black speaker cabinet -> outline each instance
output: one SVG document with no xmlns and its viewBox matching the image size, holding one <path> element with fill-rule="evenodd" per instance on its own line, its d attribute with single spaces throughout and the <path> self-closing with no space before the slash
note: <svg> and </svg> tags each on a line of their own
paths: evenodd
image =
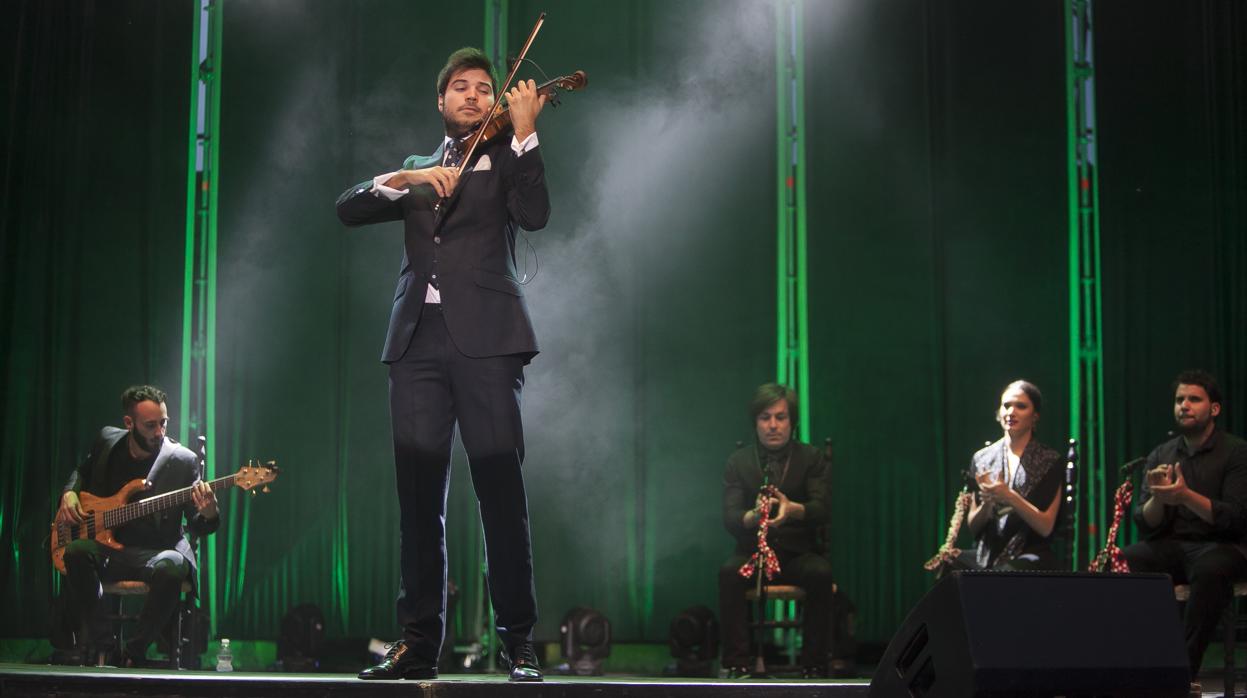
<svg viewBox="0 0 1247 698">
<path fill-rule="evenodd" d="M 916 605 L 888 646 L 869 687 L 872 698 L 959 698 L 997 696 L 1078 696 L 1187 697 L 1191 679 L 1180 617 L 1170 578 L 1164 575 L 1141 574 L 1119 575 L 1041 572 L 956 572 L 942 578 Z"/>
</svg>

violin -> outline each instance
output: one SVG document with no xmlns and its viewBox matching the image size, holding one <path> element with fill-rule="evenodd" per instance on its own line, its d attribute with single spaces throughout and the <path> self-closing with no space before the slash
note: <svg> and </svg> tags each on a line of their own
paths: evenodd
<svg viewBox="0 0 1247 698">
<path fill-rule="evenodd" d="M 569 92 L 583 89 L 587 84 L 587 74 L 580 69 L 570 75 L 557 77 L 537 86 L 536 91 L 539 96 L 546 95 L 548 106 L 557 107 L 559 103 L 558 98 L 559 90 L 564 90 Z M 511 127 L 511 119 L 508 105 L 501 105 L 490 118 L 472 130 L 473 135 L 480 131 L 480 143 L 488 143 L 498 136 L 507 133 Z"/>
<path fill-rule="evenodd" d="M 477 146 L 509 130 L 511 126 L 509 107 L 496 100 L 493 106 L 468 140 L 468 144 L 461 162 L 465 164 L 470 163 Z M 587 84 L 587 75 L 579 70 L 569 76 L 563 76 L 547 82 L 538 87 L 538 94 L 546 94 L 548 104 L 557 105 L 557 89 L 572 91 L 584 88 Z M 516 75 L 544 22 L 546 14 L 542 11 L 514 62 L 502 87 L 501 93 L 505 93 L 511 87 Z M 435 215 L 443 215 L 443 204 L 449 199 L 445 198 L 438 201 L 434 206 Z"/>
</svg>

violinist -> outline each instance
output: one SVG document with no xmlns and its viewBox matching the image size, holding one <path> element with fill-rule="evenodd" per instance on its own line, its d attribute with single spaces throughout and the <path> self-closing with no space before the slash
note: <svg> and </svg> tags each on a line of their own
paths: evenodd
<svg viewBox="0 0 1247 698">
<path fill-rule="evenodd" d="M 489 591 L 496 614 L 496 627 L 513 681 L 542 681 L 531 637 L 537 616 L 527 504 L 521 469 L 524 451 L 520 409 L 523 368 L 539 352 L 513 259 L 517 227 L 535 231 L 545 226 L 549 215 L 549 200 L 535 122 L 546 100 L 532 81 L 517 81 L 505 95 L 511 126 L 476 147 L 466 162 L 464 142 L 494 108 L 496 84 L 490 60 L 478 49 L 466 48 L 453 52 L 437 77 L 436 104 L 445 126 L 445 137 L 430 155 L 408 156 L 401 168 L 349 188 L 337 201 L 338 218 L 347 226 L 404 220 L 404 252 L 381 360 L 389 366 L 389 393 L 400 516 L 398 535 L 401 571 L 396 614 L 403 633 L 379 664 L 359 673 L 361 679 L 435 679 L 445 625 L 447 564 L 444 522 L 453 437 L 457 427 L 469 460 L 486 540 Z"/>
</svg>

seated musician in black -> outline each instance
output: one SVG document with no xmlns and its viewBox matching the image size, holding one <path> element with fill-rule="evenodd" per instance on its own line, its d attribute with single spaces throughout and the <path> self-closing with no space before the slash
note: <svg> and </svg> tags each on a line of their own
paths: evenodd
<svg viewBox="0 0 1247 698">
<path fill-rule="evenodd" d="M 152 486 L 141 495 L 145 497 L 195 485 L 191 502 L 183 509 L 174 508 L 138 519 L 114 530 L 115 539 L 125 547 L 117 551 L 92 539 L 75 540 L 67 546 L 64 557 L 70 613 L 80 631 L 76 638 L 77 648 L 89 662 L 92 651 L 100 651 L 108 639 L 108 628 L 99 622 L 101 581 L 139 580 L 151 586 L 134 634 L 128 638 L 120 659 L 123 666 L 142 666 L 148 648 L 175 612 L 183 581 L 195 581 L 195 556 L 185 536 L 183 517 L 190 532 L 197 536 L 212 533 L 220 525 L 215 494 L 203 480 L 197 455 L 165 436 L 168 422 L 165 392 L 150 386 L 134 386 L 122 393 L 123 422 L 126 428 L 104 427 L 99 433 L 88 456 L 68 478 L 55 519 L 58 524 L 82 523 L 84 515 L 78 493 L 85 491 L 100 497 L 110 497 L 133 479 L 148 479 Z"/>
<path fill-rule="evenodd" d="M 1133 514 L 1143 539 L 1122 550 L 1131 572 L 1162 572 L 1171 575 L 1175 582 L 1191 585 L 1185 611 L 1185 637 L 1192 676 L 1196 676 L 1219 618 L 1231 600 L 1234 582 L 1247 580 L 1247 442 L 1218 427 L 1215 420 L 1222 410 L 1222 394 L 1213 376 L 1203 371 L 1184 371 L 1173 383 L 1173 411 L 1177 435 L 1156 447 L 1146 458 L 1143 490 Z"/>
<path fill-rule="evenodd" d="M 746 591 L 754 587 L 754 580 L 740 576 L 739 569 L 758 548 L 757 536 L 760 514 L 757 505 L 765 471 L 778 490 L 778 497 L 770 499 L 770 520 L 767 538 L 780 563 L 780 572 L 770 583 L 800 585 L 806 592 L 801 660 L 806 678 L 828 676 L 833 582 L 830 561 L 816 549 L 816 530 L 827 523 L 827 469 L 822 450 L 792 439 L 793 423 L 797 415 L 797 396 L 792 389 L 770 382 L 759 387 L 749 408 L 756 432 L 755 442 L 735 451 L 727 461 L 724 477 L 723 512 L 725 526 L 736 540 L 734 554 L 719 572 L 719 602 L 723 649 L 722 664 L 735 678 L 749 673 L 753 653 L 747 628 Z"/>
<path fill-rule="evenodd" d="M 1034 384 L 1019 379 L 1011 383 L 1002 392 L 997 419 L 1004 431 L 1003 438 L 974 453 L 971 468 L 978 486 L 967 516 L 969 527 L 976 540 L 976 550 L 964 552 L 957 566 L 982 569 L 1056 569 L 1061 566 L 1050 545 L 1060 507 L 1060 488 L 1063 472 L 1061 454 L 1037 441 L 1033 436 L 1042 405 L 1042 394 Z"/>
</svg>

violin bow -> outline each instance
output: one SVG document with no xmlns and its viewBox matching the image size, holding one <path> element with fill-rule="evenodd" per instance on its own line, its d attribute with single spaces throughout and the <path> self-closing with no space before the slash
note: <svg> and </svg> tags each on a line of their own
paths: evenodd
<svg viewBox="0 0 1247 698">
<path fill-rule="evenodd" d="M 538 18 L 513 65 L 499 93 L 501 95 L 505 95 L 515 78 L 518 71 L 543 24 L 546 15 L 543 11 Z M 482 127 L 478 128 L 466 151 L 462 163 L 466 166 L 469 162 L 485 131 L 483 126 L 491 121 L 499 112 L 501 108 L 501 99 L 495 98 L 494 104 L 485 119 L 481 121 Z"/>
<path fill-rule="evenodd" d="M 541 12 L 513 65 L 499 94 L 505 94 L 510 87 L 516 75 L 544 22 L 547 13 Z M 492 121 L 499 112 L 501 107 L 501 100 L 496 97 L 493 105 L 472 138 L 461 162 L 461 167 L 466 167 L 480 142 L 485 131 L 484 126 Z M 449 196 L 438 201 L 434 208 L 435 215 L 440 213 L 443 205 Z M 461 172 L 461 178 L 467 173 Z"/>
</svg>

